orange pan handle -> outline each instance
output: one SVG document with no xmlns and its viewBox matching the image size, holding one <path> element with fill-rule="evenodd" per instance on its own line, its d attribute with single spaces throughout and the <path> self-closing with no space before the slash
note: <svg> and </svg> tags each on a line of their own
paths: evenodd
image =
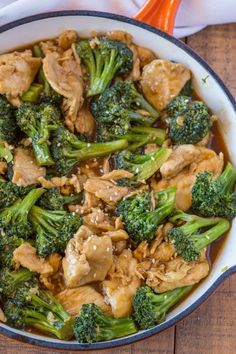
<svg viewBox="0 0 236 354">
<path fill-rule="evenodd" d="M 136 19 L 158 28 L 167 33 L 173 35 L 174 25 L 176 16 L 181 0 L 147 0 L 144 5 L 134 17 Z"/>
</svg>

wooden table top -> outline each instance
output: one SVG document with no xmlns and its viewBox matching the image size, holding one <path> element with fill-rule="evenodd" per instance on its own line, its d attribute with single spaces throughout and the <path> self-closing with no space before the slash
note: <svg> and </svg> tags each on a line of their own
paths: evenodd
<svg viewBox="0 0 236 354">
<path fill-rule="evenodd" d="M 96 351 L 96 354 L 188 354 L 236 354 L 236 274 L 225 281 L 205 303 L 187 318 L 173 327 L 161 333 L 150 338 L 134 344 L 108 350 L 100 351 Z M 186 43 L 198 52 L 212 67 L 224 81 L 236 98 L 236 24 L 228 24 L 226 25 L 212 26 L 186 39 Z M 0 335 L 0 354 L 51 354 L 56 352 L 54 351 L 30 346 L 9 339 Z M 56 351 L 58 353 L 66 353 L 62 351 Z"/>
</svg>

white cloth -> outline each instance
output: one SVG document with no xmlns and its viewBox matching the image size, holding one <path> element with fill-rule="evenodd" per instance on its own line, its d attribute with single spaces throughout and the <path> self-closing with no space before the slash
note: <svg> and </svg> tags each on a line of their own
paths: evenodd
<svg viewBox="0 0 236 354">
<path fill-rule="evenodd" d="M 111 12 L 132 17 L 146 1 L 144 0 L 0 0 L 0 25 L 8 23 L 17 19 L 39 13 L 60 10 L 73 10 L 77 9 L 84 10 L 94 10 Z M 181 37 L 192 34 L 200 30 L 210 24 L 215 24 L 231 22 L 236 22 L 236 0 L 182 0 L 177 16 L 175 29 L 174 33 L 177 37 Z"/>
</svg>

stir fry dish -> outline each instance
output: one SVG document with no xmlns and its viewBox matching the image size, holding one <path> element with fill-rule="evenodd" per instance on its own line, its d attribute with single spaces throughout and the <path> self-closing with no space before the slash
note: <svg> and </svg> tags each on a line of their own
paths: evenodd
<svg viewBox="0 0 236 354">
<path fill-rule="evenodd" d="M 151 50 L 134 44 L 130 35 L 119 30 L 82 38 L 74 31 L 69 30 L 56 37 L 0 56 L 0 303 L 0 321 L 14 328 L 30 331 L 64 340 L 76 340 L 80 343 L 90 343 L 115 339 L 148 329 L 163 322 L 171 309 L 188 295 L 201 280 L 207 277 L 211 269 L 211 244 L 225 236 L 236 213 L 236 196 L 235 191 L 236 171 L 230 162 L 224 149 L 217 141 L 221 141 L 216 117 L 194 91 L 192 73 L 184 65 L 159 58 Z"/>
</svg>

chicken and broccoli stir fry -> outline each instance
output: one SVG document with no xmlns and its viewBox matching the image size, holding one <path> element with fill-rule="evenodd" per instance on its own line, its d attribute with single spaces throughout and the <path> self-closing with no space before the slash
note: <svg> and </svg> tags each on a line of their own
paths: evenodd
<svg viewBox="0 0 236 354">
<path fill-rule="evenodd" d="M 120 31 L 115 31 L 82 40 L 75 31 L 66 31 L 57 38 L 37 43 L 31 48 L 0 55 L 0 307 L 0 320 L 17 329 L 32 330 L 64 340 L 75 339 L 82 343 L 110 340 L 150 328 L 164 321 L 169 310 L 191 291 L 193 287 L 210 273 L 209 245 L 227 232 L 236 213 L 236 196 L 235 191 L 236 171 L 221 151 L 212 148 L 216 130 L 217 119 L 203 102 L 198 99 L 192 88 L 192 75 L 189 69 L 180 64 L 157 58 L 150 50 L 134 44 L 130 35 Z"/>
</svg>

